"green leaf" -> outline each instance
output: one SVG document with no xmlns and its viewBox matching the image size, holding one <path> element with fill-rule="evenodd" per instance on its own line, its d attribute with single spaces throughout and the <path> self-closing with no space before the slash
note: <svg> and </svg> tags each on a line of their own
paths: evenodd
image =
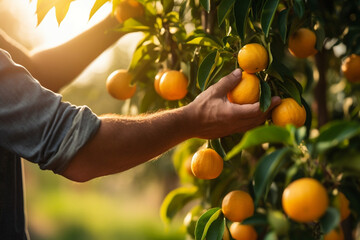
<svg viewBox="0 0 360 240">
<path fill-rule="evenodd" d="M 259 213 L 254 213 L 254 215 L 242 221 L 242 224 L 245 225 L 253 225 L 255 226 L 268 225 L 267 216 L 263 214 Z"/>
<path fill-rule="evenodd" d="M 218 20 L 218 25 L 220 26 L 223 22 L 227 14 L 234 4 L 236 0 L 222 0 L 219 5 L 218 8 L 217 12 Z"/>
<path fill-rule="evenodd" d="M 163 7 L 163 12 L 166 14 L 171 11 L 172 11 L 172 10 L 174 6 L 174 0 L 161 0 L 161 3 Z"/>
<path fill-rule="evenodd" d="M 216 50 L 207 55 L 201 63 L 199 67 L 197 78 L 197 81 L 200 88 L 203 92 L 205 90 L 208 84 L 209 78 L 210 80 L 211 75 L 215 68 L 217 63 L 217 59 L 218 59 L 220 55 L 218 51 Z"/>
<path fill-rule="evenodd" d="M 225 231 L 226 219 L 224 218 L 218 218 L 210 225 L 210 229 L 209 227 L 206 237 L 206 240 L 221 240 L 223 239 L 224 229 Z"/>
<path fill-rule="evenodd" d="M 90 12 L 89 17 L 89 21 L 95 13 L 106 3 L 110 1 L 111 0 L 96 0 Z"/>
<path fill-rule="evenodd" d="M 280 35 L 283 42 L 284 43 L 286 43 L 287 37 L 287 27 L 288 21 L 289 9 L 284 9 L 279 13 L 278 22 Z"/>
<path fill-rule="evenodd" d="M 236 23 L 237 32 L 243 42 L 245 39 L 245 35 L 247 18 L 249 13 L 249 9 L 251 5 L 252 0 L 236 0 L 234 7 L 234 11 Z"/>
<path fill-rule="evenodd" d="M 164 223 L 169 223 L 179 210 L 181 210 L 185 205 L 185 204 L 198 197 L 198 188 L 194 186 L 190 187 L 181 187 L 174 190 L 169 193 L 165 198 L 161 206 L 160 210 L 160 214 L 161 218 Z"/>
<path fill-rule="evenodd" d="M 269 31 L 273 20 L 277 9 L 278 3 L 279 5 L 279 0 L 267 0 L 265 3 L 261 16 L 261 23 L 262 29 L 266 37 L 268 37 Z"/>
<path fill-rule="evenodd" d="M 151 29 L 149 28 L 151 27 L 143 25 L 142 23 L 133 18 L 129 18 L 123 23 L 122 27 L 118 29 L 119 31 L 124 32 L 143 32 L 147 32 Z"/>
<path fill-rule="evenodd" d="M 267 233 L 264 239 L 265 240 L 278 240 L 278 238 L 276 232 L 272 231 L 268 233 Z"/>
<path fill-rule="evenodd" d="M 301 98 L 301 102 L 305 109 L 306 113 L 306 117 L 305 124 L 304 124 L 306 128 L 306 133 L 304 137 L 304 138 L 308 138 L 310 134 L 311 127 L 312 121 L 312 112 L 310 107 L 307 102 L 306 102 L 304 98 Z"/>
<path fill-rule="evenodd" d="M 218 139 L 214 139 L 210 140 L 210 144 L 213 149 L 223 158 L 227 155 L 226 154 L 221 144 L 220 138 L 216 138 Z"/>
<path fill-rule="evenodd" d="M 211 6 L 210 7 L 210 3 L 211 5 L 210 0 L 200 0 L 200 2 L 204 9 L 208 12 L 210 12 L 210 8 Z"/>
<path fill-rule="evenodd" d="M 266 81 L 262 80 L 260 80 L 260 108 L 262 112 L 266 112 L 270 106 L 271 104 L 271 90 L 269 85 Z"/>
<path fill-rule="evenodd" d="M 146 63 L 142 60 L 149 60 L 151 61 L 156 59 L 157 55 L 155 51 L 156 45 L 152 43 L 149 43 L 149 44 L 138 46 L 138 47 L 135 51 L 132 57 L 131 64 L 130 62 L 129 70 L 132 71 L 135 69 L 138 64 L 144 64 Z"/>
<path fill-rule="evenodd" d="M 56 18 L 59 25 L 60 25 L 61 21 L 62 22 L 66 15 L 69 9 L 70 5 L 73 0 L 58 0 L 57 2 L 56 0 L 55 6 Z"/>
<path fill-rule="evenodd" d="M 288 95 L 287 97 L 291 97 L 292 98 L 301 106 L 302 106 L 301 97 L 301 93 L 294 82 L 290 79 L 286 79 L 282 82 L 277 82 L 277 84 L 282 91 Z"/>
<path fill-rule="evenodd" d="M 221 208 L 220 208 L 216 207 L 218 208 L 213 208 L 208 210 L 208 211 L 201 215 L 196 224 L 195 231 L 195 240 L 202 240 L 206 238 L 207 233 L 210 226 L 215 220 L 219 218 L 219 217 L 222 213 Z"/>
<path fill-rule="evenodd" d="M 53 1 L 47 0 L 38 0 L 37 3 L 36 11 L 37 19 L 37 26 L 39 25 L 47 14 L 55 5 Z"/>
<path fill-rule="evenodd" d="M 273 125 L 269 126 L 264 125 L 253 129 L 246 132 L 243 137 L 239 144 L 233 147 L 231 151 L 226 155 L 225 161 L 230 159 L 244 149 L 255 146 L 265 143 L 281 143 L 289 145 L 293 144 L 293 140 L 291 136 L 290 131 L 285 128 Z"/>
<path fill-rule="evenodd" d="M 324 234 L 328 233 L 333 229 L 338 226 L 339 226 L 340 222 L 340 214 L 339 210 L 333 207 L 329 207 L 321 218 L 319 222 L 320 222 L 320 226 L 321 226 L 324 233 Z"/>
<path fill-rule="evenodd" d="M 294 3 L 293 8 L 296 15 L 300 18 L 302 18 L 304 14 L 305 10 L 304 1 L 302 0 L 294 0 Z"/>
<path fill-rule="evenodd" d="M 254 173 L 253 179 L 254 181 L 255 203 L 256 207 L 263 195 L 266 195 L 271 184 L 276 175 L 285 161 L 287 155 L 293 150 L 289 147 L 284 147 L 273 152 L 261 158 L 260 162 L 258 164 Z"/>
<path fill-rule="evenodd" d="M 319 153 L 325 152 L 329 149 L 334 147 L 340 144 L 345 140 L 349 139 L 355 136 L 360 134 L 360 124 L 357 122 L 338 121 L 334 121 L 327 124 L 320 129 L 320 134 L 316 140 L 316 148 Z"/>
<path fill-rule="evenodd" d="M 319 51 L 321 51 L 323 48 L 324 42 L 326 35 L 325 30 L 322 24 L 319 24 L 319 26 L 315 31 L 316 39 L 316 43 L 315 48 Z"/>
<path fill-rule="evenodd" d="M 208 37 L 196 37 L 186 42 L 186 44 L 195 45 L 210 47 L 219 48 L 222 46 L 212 39 Z"/>
</svg>

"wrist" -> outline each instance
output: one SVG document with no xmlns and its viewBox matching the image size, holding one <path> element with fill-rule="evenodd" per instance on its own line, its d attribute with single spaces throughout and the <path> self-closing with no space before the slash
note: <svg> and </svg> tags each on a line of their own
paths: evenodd
<svg viewBox="0 0 360 240">
<path fill-rule="evenodd" d="M 196 117 L 197 113 L 197 112 L 192 103 L 189 104 L 179 109 L 180 110 L 182 115 L 181 120 L 184 125 L 184 130 L 185 128 L 188 136 L 190 136 L 187 138 L 193 138 L 198 136 L 198 129 L 199 131 L 198 121 Z"/>
</svg>

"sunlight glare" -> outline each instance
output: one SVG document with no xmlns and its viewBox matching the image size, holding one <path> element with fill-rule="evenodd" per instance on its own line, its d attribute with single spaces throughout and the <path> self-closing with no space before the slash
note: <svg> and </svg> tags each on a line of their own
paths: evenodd
<svg viewBox="0 0 360 240">
<path fill-rule="evenodd" d="M 52 46 L 57 45 L 66 41 L 70 39 L 86 29 L 90 27 L 98 22 L 108 15 L 111 11 L 111 4 L 107 3 L 96 12 L 94 16 L 89 20 L 89 14 L 95 0 L 76 0 L 71 3 L 69 10 L 63 22 L 59 25 L 57 22 L 55 14 L 55 8 L 51 9 L 40 24 L 40 25 L 36 27 L 36 30 L 40 32 L 43 38 L 43 43 L 47 46 Z M 36 1 L 32 1 L 30 4 L 31 9 L 35 14 L 36 10 Z M 36 18 L 36 15 L 33 17 Z"/>
</svg>

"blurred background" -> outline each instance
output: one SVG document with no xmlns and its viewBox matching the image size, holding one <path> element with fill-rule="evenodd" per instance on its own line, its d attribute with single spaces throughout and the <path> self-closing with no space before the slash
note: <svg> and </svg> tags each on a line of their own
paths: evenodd
<svg viewBox="0 0 360 240">
<path fill-rule="evenodd" d="M 182 226 L 181 216 L 168 227 L 161 222 L 159 212 L 161 203 L 168 192 L 178 186 L 178 180 L 171 159 L 172 150 L 157 159 L 120 174 L 99 178 L 86 183 L 74 183 L 49 171 L 41 171 L 37 165 L 24 161 L 26 211 L 31 240 L 53 240 L 68 239 L 85 240 L 99 239 L 103 240 L 122 239 L 130 240 L 153 239 L 185 239 L 185 230 Z M 88 21 L 89 11 L 96 0 L 79 0 L 72 2 L 68 14 L 60 26 L 57 24 L 54 9 L 49 12 L 41 24 L 37 27 L 37 19 L 35 13 L 36 1 L 22 0 L 0 0 L 0 29 L 4 30 L 7 34 L 30 50 L 45 48 L 57 45 L 71 38 L 95 24 L 111 12 L 110 4 L 105 5 Z M 135 33 L 126 35 L 91 64 L 72 84 L 61 90 L 64 100 L 76 105 L 87 105 L 97 114 L 107 113 L 136 114 L 136 97 L 125 101 L 116 100 L 109 96 L 105 88 L 105 82 L 108 75 L 113 71 L 119 68 L 127 68 L 130 62 L 132 54 L 141 35 Z"/>
</svg>

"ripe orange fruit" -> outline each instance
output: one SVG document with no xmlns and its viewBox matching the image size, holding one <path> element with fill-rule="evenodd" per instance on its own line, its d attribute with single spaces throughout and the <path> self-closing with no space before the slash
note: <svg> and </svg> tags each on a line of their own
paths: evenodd
<svg viewBox="0 0 360 240">
<path fill-rule="evenodd" d="M 222 211 L 225 217 L 229 220 L 233 222 L 240 222 L 254 214 L 254 205 L 252 197 L 246 192 L 240 190 L 236 190 L 228 193 L 224 198 L 222 202 Z"/>
<path fill-rule="evenodd" d="M 114 14 L 116 18 L 119 23 L 123 23 L 125 21 L 130 18 L 134 18 L 143 16 L 144 14 L 144 6 L 135 0 L 122 0 L 116 7 L 114 11 Z"/>
<path fill-rule="evenodd" d="M 156 92 L 161 96 L 160 88 L 159 85 L 160 87 L 160 82 L 161 78 L 165 72 L 169 71 L 165 69 L 160 71 L 156 74 L 154 81 L 154 87 Z"/>
<path fill-rule="evenodd" d="M 359 83 L 360 81 L 360 55 L 352 54 L 346 58 L 342 64 L 341 69 L 345 76 L 348 80 L 349 81 L 353 83 Z"/>
<path fill-rule="evenodd" d="M 133 78 L 133 76 L 131 73 L 124 69 L 120 69 L 111 73 L 108 77 L 106 81 L 106 86 L 107 90 L 110 94 L 112 96 L 117 99 L 124 100 L 132 97 L 134 94 L 136 90 L 136 85 L 131 85 L 131 82 Z"/>
<path fill-rule="evenodd" d="M 288 48 L 289 48 L 289 52 L 294 56 L 300 58 L 306 58 L 310 56 L 314 55 L 318 52 L 317 51 L 315 47 L 316 43 L 316 36 L 314 32 L 309 29 L 305 28 L 300 28 L 294 33 L 289 37 Z"/>
<path fill-rule="evenodd" d="M 283 193 L 282 198 L 282 202 L 283 208 L 286 214 L 292 219 L 298 222 L 308 222 L 316 220 L 324 214 L 328 207 L 329 203 L 328 195 L 326 190 L 321 183 L 316 180 L 312 178 L 302 178 L 293 182 L 286 187 Z"/>
<path fill-rule="evenodd" d="M 337 196 L 339 203 L 339 209 L 340 213 L 341 221 L 345 220 L 350 214 L 351 213 L 350 210 L 349 206 L 350 202 L 349 201 L 346 197 L 342 192 L 339 192 L 338 196 Z"/>
<path fill-rule="evenodd" d="M 238 61 L 240 68 L 242 68 L 245 72 L 250 73 L 255 73 L 263 70 L 267 68 L 269 59 L 268 53 L 266 49 L 261 45 L 257 43 L 249 43 L 251 44 L 247 44 L 241 48 L 238 54 Z"/>
<path fill-rule="evenodd" d="M 256 75 L 244 72 L 242 72 L 242 76 L 241 80 L 237 86 L 231 91 L 227 94 L 227 96 L 230 102 L 240 104 L 251 104 L 259 101 L 260 87 L 260 81 Z"/>
<path fill-rule="evenodd" d="M 253 227 L 249 225 L 242 225 L 242 224 L 238 222 L 233 222 L 235 223 L 232 223 L 229 230 L 232 237 L 236 240 L 256 240 L 257 238 L 257 233 Z"/>
<path fill-rule="evenodd" d="M 193 173 L 197 178 L 204 179 L 213 179 L 219 176 L 221 173 L 223 169 L 223 159 L 215 150 L 208 148 L 205 149 L 201 149 L 196 152 L 193 156 L 191 162 L 191 169 Z"/>
<path fill-rule="evenodd" d="M 285 126 L 288 124 L 292 124 L 296 126 L 297 127 L 303 126 L 306 120 L 306 111 L 304 107 L 305 106 L 300 106 L 294 99 L 290 98 L 286 98 L 281 100 L 281 103 L 272 110 L 272 120 L 275 125 L 281 126 Z"/>
<path fill-rule="evenodd" d="M 162 97 L 167 100 L 179 100 L 185 97 L 187 93 L 188 80 L 184 73 L 183 74 L 181 71 L 172 70 L 165 72 L 162 76 L 159 85 L 159 90 L 161 94 Z"/>
<path fill-rule="evenodd" d="M 334 229 L 325 235 L 324 236 L 324 240 L 344 240 L 344 234 L 341 228 L 341 227 L 338 229 Z"/>
</svg>

